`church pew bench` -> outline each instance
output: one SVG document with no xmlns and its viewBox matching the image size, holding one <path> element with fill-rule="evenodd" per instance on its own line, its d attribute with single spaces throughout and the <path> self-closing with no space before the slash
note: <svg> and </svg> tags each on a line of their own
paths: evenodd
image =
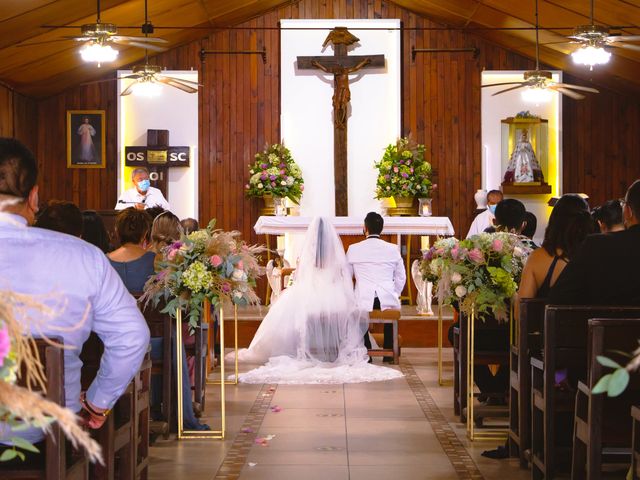
<svg viewBox="0 0 640 480">
<path fill-rule="evenodd" d="M 135 453 L 134 474 L 136 480 L 147 480 L 148 476 L 149 458 L 150 424 L 150 391 L 152 362 L 149 350 L 145 356 L 142 364 L 138 372 L 134 378 L 134 399 L 135 405 L 134 410 L 135 414 L 134 431 Z"/>
<path fill-rule="evenodd" d="M 136 450 L 135 427 L 135 381 L 131 381 L 117 401 L 102 427 L 91 432 L 96 441 L 101 445 L 105 465 L 95 464 L 90 466 L 90 478 L 98 480 L 113 480 L 117 478 L 123 480 L 132 480 L 135 476 Z M 103 343 L 95 333 L 91 333 L 84 345 L 80 357 L 83 363 L 81 374 L 82 390 L 86 391 L 97 374 L 104 349 Z"/>
<path fill-rule="evenodd" d="M 588 320 L 592 318 L 606 317 L 617 318 L 634 317 L 640 314 L 640 307 L 574 306 L 557 306 L 551 305 L 546 307 L 545 313 L 543 339 L 543 359 L 531 357 L 531 373 L 532 391 L 531 410 L 532 426 L 531 430 L 532 480 L 555 478 L 558 472 L 569 473 L 571 465 L 572 440 L 576 390 L 578 381 L 585 381 L 588 375 L 587 354 Z M 565 369 L 569 374 L 561 386 L 556 386 L 556 373 Z"/>
<path fill-rule="evenodd" d="M 610 357 L 622 365 L 629 359 L 615 352 L 631 352 L 637 348 L 637 340 L 640 336 L 640 318 L 634 319 L 590 319 L 588 330 L 588 360 L 589 375 L 586 383 L 579 382 L 575 405 L 573 449 L 571 476 L 572 480 L 593 480 L 600 479 L 602 475 L 602 465 L 605 459 L 624 463 L 623 468 L 629 466 L 632 427 L 628 420 L 628 412 L 640 396 L 640 380 L 633 374 L 628 386 L 622 394 L 616 397 L 609 397 L 605 394 L 591 394 L 592 389 L 603 376 L 612 370 L 601 365 L 597 360 L 598 356 Z"/>
<path fill-rule="evenodd" d="M 88 480 L 88 461 L 83 452 L 75 451 L 68 452 L 71 446 L 67 441 L 58 423 L 52 423 L 50 432 L 44 440 L 45 447 L 40 456 L 42 461 L 13 462 L 9 464 L 0 463 L 0 479 L 10 479 L 67 480 Z M 63 406 L 65 405 L 64 371 L 64 353 L 62 349 L 54 346 L 41 339 L 35 339 L 36 346 L 44 369 L 47 393 L 45 397 L 49 400 Z M 53 338 L 57 343 L 62 343 L 61 339 Z M 26 386 L 19 379 L 17 385 Z"/>
<path fill-rule="evenodd" d="M 160 313 L 162 306 L 154 307 L 147 305 L 146 308 L 140 307 L 150 331 L 151 337 L 158 337 L 162 338 L 162 357 L 158 359 L 152 359 L 151 376 L 157 375 L 162 377 L 162 384 L 160 413 L 163 425 L 161 431 L 165 439 L 169 437 L 169 431 L 177 431 L 177 420 L 175 411 L 175 390 L 176 380 L 172 357 L 175 322 L 167 313 Z"/>
<path fill-rule="evenodd" d="M 519 303 L 519 317 L 516 329 L 515 342 L 510 345 L 510 381 L 509 404 L 509 448 L 511 457 L 518 457 L 522 468 L 527 468 L 530 459 L 531 427 L 531 376 L 530 359 L 532 355 L 540 356 L 542 327 L 544 319 L 545 299 L 521 299 Z"/>
<path fill-rule="evenodd" d="M 398 326 L 398 321 L 401 315 L 400 310 L 374 310 L 369 313 L 369 324 L 392 324 L 393 345 L 392 349 L 368 349 L 368 355 L 373 356 L 393 356 L 393 364 L 398 364 L 400 352 L 399 351 Z"/>
</svg>

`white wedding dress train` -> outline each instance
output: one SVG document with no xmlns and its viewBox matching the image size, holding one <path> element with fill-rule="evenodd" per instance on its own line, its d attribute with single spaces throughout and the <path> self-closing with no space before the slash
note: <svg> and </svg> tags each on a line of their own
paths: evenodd
<svg viewBox="0 0 640 480">
<path fill-rule="evenodd" d="M 238 377 L 240 382 L 256 384 L 267 383 L 290 384 L 332 384 L 380 381 L 402 377 L 402 373 L 395 369 L 369 364 L 363 337 L 368 327 L 368 312 L 357 310 L 351 275 L 340 239 L 330 223 L 318 217 L 309 227 L 297 268 L 294 285 L 284 291 L 263 320 L 249 348 L 239 350 L 239 360 L 244 363 L 267 363 Z M 233 352 L 227 358 L 233 359 Z"/>
</svg>

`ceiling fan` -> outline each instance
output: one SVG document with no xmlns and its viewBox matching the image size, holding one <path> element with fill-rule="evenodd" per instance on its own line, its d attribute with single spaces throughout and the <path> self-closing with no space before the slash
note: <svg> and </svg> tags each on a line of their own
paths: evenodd
<svg viewBox="0 0 640 480">
<path fill-rule="evenodd" d="M 640 41 L 640 35 L 614 35 L 610 34 L 610 28 L 602 25 L 596 25 L 594 22 L 594 0 L 590 1 L 590 24 L 576 26 L 572 34 L 567 37 L 573 40 L 558 43 L 580 44 L 579 48 L 571 54 L 573 58 L 574 62 L 590 66 L 591 71 L 594 65 L 603 64 L 607 63 L 611 55 L 605 48 L 621 48 L 640 51 L 640 45 L 628 44 L 623 42 Z"/>
<path fill-rule="evenodd" d="M 58 39 L 41 42 L 28 43 L 17 45 L 23 47 L 70 40 L 81 42 L 85 42 L 85 44 L 80 52 L 85 61 L 97 62 L 99 67 L 101 62 L 114 61 L 118 54 L 117 50 L 111 48 L 110 43 L 149 49 L 147 50 L 161 51 L 166 50 L 160 44 L 164 44 L 168 42 L 164 39 L 153 37 L 149 37 L 147 33 L 153 33 L 153 25 L 147 21 L 142 26 L 142 31 L 146 36 L 125 36 L 117 34 L 117 25 L 110 23 L 105 23 L 101 21 L 100 10 L 100 0 L 96 0 L 97 10 L 96 23 L 84 24 L 80 26 L 81 31 L 80 35 L 72 36 L 65 36 Z M 147 8 L 145 1 L 145 17 Z"/>
<path fill-rule="evenodd" d="M 188 93 L 196 93 L 200 85 L 196 82 L 189 80 L 163 75 L 161 66 L 150 64 L 148 57 L 148 49 L 145 48 L 145 60 L 144 64 L 132 66 L 132 74 L 120 77 L 90 82 L 87 84 L 99 83 L 117 80 L 126 79 L 134 80 L 121 92 L 120 96 L 126 96 L 135 92 L 148 96 L 156 96 L 159 92 L 160 84 L 164 84 L 178 89 Z M 153 31 L 152 25 L 149 21 L 148 16 L 147 0 L 144 1 L 145 12 L 145 22 L 143 25 L 143 31 L 146 35 L 143 39 L 148 38 L 147 35 Z M 144 26 L 151 26 L 151 29 L 145 29 Z"/>
<path fill-rule="evenodd" d="M 576 90 L 594 93 L 600 93 L 597 89 L 591 87 L 587 87 L 563 83 L 559 83 L 552 80 L 552 72 L 545 70 L 540 70 L 539 61 L 539 34 L 538 11 L 538 0 L 535 0 L 535 11 L 536 57 L 536 66 L 534 70 L 524 72 L 523 81 L 517 82 L 512 82 L 498 83 L 482 85 L 482 88 L 488 87 L 514 85 L 515 86 L 493 93 L 492 96 L 498 95 L 504 93 L 521 88 L 527 88 L 529 92 L 548 94 L 549 90 L 557 92 L 577 100 L 585 99 L 584 95 L 575 91 Z"/>
</svg>

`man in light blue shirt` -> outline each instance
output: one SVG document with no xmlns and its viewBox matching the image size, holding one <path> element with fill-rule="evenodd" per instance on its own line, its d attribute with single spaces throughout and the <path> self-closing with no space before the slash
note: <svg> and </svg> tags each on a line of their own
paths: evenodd
<svg viewBox="0 0 640 480">
<path fill-rule="evenodd" d="M 57 314 L 46 322 L 41 331 L 44 335 L 61 337 L 68 348 L 64 354 L 66 407 L 77 413 L 84 407 L 90 428 L 99 428 L 104 421 L 104 413 L 112 407 L 138 370 L 149 345 L 149 329 L 133 298 L 129 293 L 103 253 L 95 247 L 77 238 L 64 234 L 32 227 L 38 207 L 37 165 L 32 153 L 23 145 L 14 139 L 0 138 L 0 249 L 0 287 L 24 294 L 29 294 L 57 309 Z M 98 374 L 86 393 L 86 400 L 81 404 L 80 378 L 82 363 L 79 357 L 83 345 L 92 330 L 96 332 L 105 345 Z M 39 442 L 44 438 L 41 430 L 35 429 L 11 433 L 3 430 L 0 423 L 0 443 L 7 443 L 10 436 L 20 435 L 33 443 Z M 32 327 L 34 335 L 39 333 Z"/>
</svg>

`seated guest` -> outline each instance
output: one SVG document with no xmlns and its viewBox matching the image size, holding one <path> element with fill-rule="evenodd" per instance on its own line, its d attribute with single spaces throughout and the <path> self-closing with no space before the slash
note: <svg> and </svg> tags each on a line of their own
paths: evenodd
<svg viewBox="0 0 640 480">
<path fill-rule="evenodd" d="M 128 208 L 120 212 L 116 218 L 115 229 L 121 245 L 120 247 L 107 255 L 112 265 L 123 281 L 128 290 L 133 293 L 142 293 L 147 280 L 154 272 L 155 253 L 145 249 L 151 228 L 151 218 L 145 211 Z"/>
<path fill-rule="evenodd" d="M 34 223 L 38 208 L 37 163 L 32 153 L 16 139 L 0 138 L 0 268 L 0 277 L 5 288 L 21 294 L 34 295 L 58 312 L 44 323 L 31 327 L 33 334 L 61 337 L 66 347 L 64 351 L 64 382 L 66 407 L 75 412 L 81 411 L 89 428 L 97 429 L 101 427 L 114 404 L 138 371 L 149 344 L 149 329 L 134 300 L 102 252 L 92 245 L 72 236 L 29 226 Z M 92 330 L 100 337 L 105 347 L 98 374 L 86 392 L 81 392 L 80 380 L 82 363 L 79 357 L 83 344 Z M 45 438 L 41 429 L 13 431 L 0 424 L 0 443 L 11 444 L 11 437 L 18 436 L 37 444 Z"/>
<path fill-rule="evenodd" d="M 542 248 L 538 249 L 531 253 L 523 270 L 518 293 L 518 298 L 545 298 L 549 295 L 549 291 L 588 234 L 592 233 L 592 223 L 590 218 L 588 204 L 580 196 L 573 194 L 566 194 L 561 197 L 552 210 L 546 230 Z"/>
<path fill-rule="evenodd" d="M 575 254 L 552 288 L 550 294 L 550 304 L 594 305 L 640 305 L 640 290 L 637 284 L 637 276 L 640 269 L 640 198 L 640 180 L 636 180 L 628 189 L 623 204 L 623 218 L 626 227 L 625 231 L 589 236 Z"/>
<path fill-rule="evenodd" d="M 83 226 L 83 220 L 81 211 L 74 203 L 65 201 L 53 200 L 38 214 L 35 224 L 36 227 L 68 234 L 77 237 L 82 236 Z"/>
<path fill-rule="evenodd" d="M 179 239 L 183 231 L 178 217 L 169 211 L 166 211 L 159 214 L 154 220 L 151 229 L 151 250 L 155 255 L 155 262 L 156 268 L 162 260 L 162 253 L 164 248 Z M 190 375 L 188 368 L 183 368 L 183 420 L 185 428 L 196 430 L 211 430 L 208 425 L 199 423 L 195 416 L 192 400 Z M 152 358 L 161 358 L 162 354 L 162 338 L 152 338 L 151 342 L 152 346 Z M 186 322 L 183 326 L 183 335 L 185 344 L 192 344 L 195 340 L 192 336 L 188 336 L 188 328 Z M 188 365 L 186 354 L 183 348 L 183 366 Z"/>
<path fill-rule="evenodd" d="M 183 229 L 178 217 L 168 210 L 157 215 L 153 221 L 152 226 L 150 239 L 151 241 L 151 250 L 157 254 L 159 260 L 161 256 L 163 249 L 180 238 L 183 233 Z"/>
<path fill-rule="evenodd" d="M 533 241 L 537 228 L 537 217 L 532 212 L 526 211 L 525 216 L 525 226 L 522 231 L 522 235 Z"/>
<path fill-rule="evenodd" d="M 526 227 L 526 210 L 524 204 L 518 200 L 514 199 L 507 199 L 498 203 L 495 211 L 494 226 L 486 229 L 486 233 L 502 232 L 511 233 L 517 235 L 524 244 L 533 249 L 537 249 L 537 245 L 529 238 L 521 234 Z"/>
<path fill-rule="evenodd" d="M 496 207 L 499 202 L 503 200 L 503 195 L 501 191 L 497 190 L 490 190 L 487 195 L 487 209 L 476 216 L 473 221 L 466 237 L 467 238 L 485 231 L 485 229 L 491 227 L 493 224 L 493 220 L 495 216 Z"/>
<path fill-rule="evenodd" d="M 145 168 L 140 167 L 133 170 L 132 175 L 132 179 L 133 187 L 123 193 L 119 198 L 115 207 L 116 211 L 131 207 L 142 210 L 156 206 L 166 209 L 170 208 L 169 204 L 159 189 L 150 186 L 149 171 Z"/>
<path fill-rule="evenodd" d="M 88 210 L 83 212 L 82 211 L 83 223 L 82 239 L 96 246 L 105 253 L 108 253 L 111 249 L 109 236 L 102 219 L 95 211 Z"/>
<path fill-rule="evenodd" d="M 595 222 L 597 223 L 600 233 L 607 233 L 621 231 L 625 229 L 623 218 L 622 206 L 620 200 L 611 200 L 606 202 L 602 206 L 595 208 L 592 215 Z"/>
<path fill-rule="evenodd" d="M 180 221 L 183 228 L 185 234 L 187 235 L 195 231 L 199 230 L 199 225 L 197 220 L 192 218 L 186 218 Z"/>
</svg>

